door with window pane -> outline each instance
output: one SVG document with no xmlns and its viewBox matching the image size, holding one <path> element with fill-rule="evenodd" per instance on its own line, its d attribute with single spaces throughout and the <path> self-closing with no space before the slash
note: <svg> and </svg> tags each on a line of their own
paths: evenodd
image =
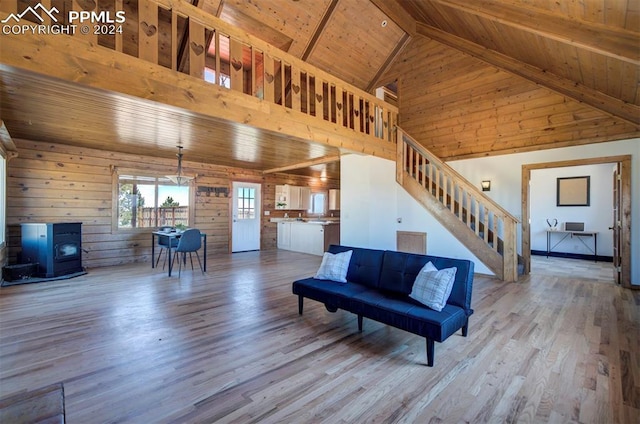
<svg viewBox="0 0 640 424">
<path fill-rule="evenodd" d="M 232 231 L 232 252 L 240 252 L 260 249 L 260 231 L 261 201 L 260 197 L 261 189 L 261 185 L 253 183 L 233 182 L 233 190 Z"/>
</svg>

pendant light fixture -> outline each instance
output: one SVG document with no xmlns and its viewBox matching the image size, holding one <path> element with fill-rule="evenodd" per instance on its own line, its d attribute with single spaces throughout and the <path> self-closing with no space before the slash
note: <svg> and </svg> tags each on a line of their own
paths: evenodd
<svg viewBox="0 0 640 424">
<path fill-rule="evenodd" d="M 178 144 L 178 152 L 176 156 L 178 157 L 178 161 L 177 174 L 175 175 L 167 175 L 166 177 L 174 183 L 180 186 L 188 184 L 194 177 L 182 175 L 182 158 L 183 156 L 182 151 L 183 147 Z"/>
</svg>

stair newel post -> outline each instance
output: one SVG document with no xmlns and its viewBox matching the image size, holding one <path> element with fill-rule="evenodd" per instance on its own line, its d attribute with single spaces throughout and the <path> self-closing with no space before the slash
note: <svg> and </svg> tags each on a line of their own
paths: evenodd
<svg viewBox="0 0 640 424">
<path fill-rule="evenodd" d="M 504 218 L 503 251 L 504 264 L 503 279 L 506 281 L 517 281 L 518 277 L 518 271 L 517 266 L 518 262 L 517 253 L 517 222 L 505 216 Z"/>
</svg>

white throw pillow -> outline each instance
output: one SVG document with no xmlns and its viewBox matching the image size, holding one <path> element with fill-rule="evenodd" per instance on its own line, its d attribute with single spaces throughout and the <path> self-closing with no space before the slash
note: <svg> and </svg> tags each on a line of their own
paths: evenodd
<svg viewBox="0 0 640 424">
<path fill-rule="evenodd" d="M 353 251 L 349 250 L 341 253 L 334 254 L 327 252 L 324 253 L 321 265 L 314 278 L 321 279 L 330 280 L 345 283 L 347 283 L 346 276 Z"/>
<path fill-rule="evenodd" d="M 439 270 L 429 261 L 421 270 L 416 277 L 410 297 L 436 311 L 441 311 L 444 307 L 451 293 L 457 268 L 448 268 Z"/>
</svg>

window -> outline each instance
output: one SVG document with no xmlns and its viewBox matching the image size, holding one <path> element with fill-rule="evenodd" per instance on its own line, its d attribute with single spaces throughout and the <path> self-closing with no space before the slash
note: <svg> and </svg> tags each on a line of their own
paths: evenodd
<svg viewBox="0 0 640 424">
<path fill-rule="evenodd" d="M 165 177 L 130 175 L 118 175 L 118 206 L 117 229 L 147 228 L 165 226 L 189 226 L 189 221 L 193 211 L 190 210 L 190 186 L 178 186 Z"/>
<path fill-rule="evenodd" d="M 255 219 L 255 191 L 257 191 L 253 188 L 243 187 L 238 187 L 238 194 L 237 198 L 238 204 L 237 219 Z"/>
<path fill-rule="evenodd" d="M 325 214 L 325 201 L 326 197 L 325 193 L 314 193 L 311 195 L 311 199 L 309 213 L 314 214 Z"/>
</svg>

